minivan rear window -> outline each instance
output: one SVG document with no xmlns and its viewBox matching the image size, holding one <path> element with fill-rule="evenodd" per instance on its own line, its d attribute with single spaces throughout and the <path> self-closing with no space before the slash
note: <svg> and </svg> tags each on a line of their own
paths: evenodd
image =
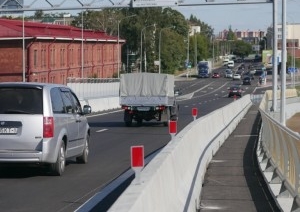
<svg viewBox="0 0 300 212">
<path fill-rule="evenodd" d="M 43 90 L 34 88 L 14 87 L 3 87 L 1 88 L 0 89 L 0 114 L 43 114 L 43 104 L 42 91 Z"/>
</svg>

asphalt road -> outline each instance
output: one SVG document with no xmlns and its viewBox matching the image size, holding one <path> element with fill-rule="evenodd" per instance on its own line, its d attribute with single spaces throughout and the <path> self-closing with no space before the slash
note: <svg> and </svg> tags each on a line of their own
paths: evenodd
<svg viewBox="0 0 300 212">
<path fill-rule="evenodd" d="M 123 111 L 117 110 L 88 117 L 88 120 L 91 127 L 91 134 L 90 155 L 88 164 L 76 164 L 74 160 L 69 160 L 64 175 L 60 177 L 48 176 L 47 169 L 33 166 L 15 165 L 0 164 L 0 205 L 1 211 L 10 212 L 65 212 L 74 211 L 96 193 L 100 191 L 110 182 L 130 168 L 130 147 L 133 145 L 144 145 L 145 153 L 146 156 L 166 145 L 170 140 L 170 136 L 168 132 L 168 128 L 159 123 L 153 121 L 149 122 L 143 122 L 142 126 L 125 127 L 123 120 Z M 205 115 L 233 101 L 233 98 L 227 98 L 227 88 L 234 82 L 230 79 L 227 79 L 223 77 L 215 79 L 210 78 L 206 79 L 187 79 L 184 77 L 175 83 L 182 91 L 182 95 L 178 97 L 179 108 L 178 132 L 193 120 L 191 112 L 193 107 L 197 107 L 199 116 Z M 256 82 L 251 86 L 243 86 L 245 94 L 252 93 L 255 89 Z M 255 92 L 260 92 L 257 88 Z"/>
</svg>

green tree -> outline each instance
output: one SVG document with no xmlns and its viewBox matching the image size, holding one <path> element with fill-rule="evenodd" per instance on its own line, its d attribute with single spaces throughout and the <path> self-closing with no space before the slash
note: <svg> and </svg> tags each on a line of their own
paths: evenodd
<svg viewBox="0 0 300 212">
<path fill-rule="evenodd" d="M 245 57 L 249 55 L 252 51 L 252 47 L 249 43 L 242 41 L 239 40 L 234 42 L 233 50 L 233 54 L 234 54 L 240 57 Z"/>
<path fill-rule="evenodd" d="M 189 20 L 188 21 L 190 25 L 196 26 L 200 26 L 200 34 L 205 36 L 208 40 L 209 39 L 213 36 L 214 32 L 213 28 L 205 23 L 198 19 L 193 15 L 191 15 Z"/>
<path fill-rule="evenodd" d="M 169 73 L 172 73 L 183 65 L 186 57 L 187 45 L 184 41 L 187 37 L 189 28 L 189 23 L 179 11 L 168 8 L 158 8 L 133 8 L 111 9 L 105 9 L 98 11 L 84 11 L 77 16 L 71 24 L 76 27 L 81 27 L 82 23 L 82 15 L 83 17 L 83 28 L 86 29 L 103 31 L 110 35 L 114 36 L 118 36 L 118 22 L 119 24 L 119 35 L 121 39 L 125 39 L 126 41 L 124 45 L 122 45 L 122 61 L 127 61 L 128 57 L 128 53 L 135 55 L 136 60 L 136 64 L 140 64 L 141 42 L 142 39 L 143 52 L 146 51 L 147 67 L 147 71 L 152 72 L 158 71 L 154 64 L 154 61 L 158 60 L 159 46 L 159 35 L 162 29 L 164 34 L 161 48 L 161 70 L 168 70 Z M 206 58 L 210 55 L 209 47 L 210 39 L 214 31 L 207 25 L 194 17 L 193 16 L 191 22 L 199 23 L 203 30 L 200 35 L 197 35 L 197 40 L 199 39 L 197 46 L 198 55 L 199 59 Z M 136 15 L 130 18 L 125 17 Z M 172 55 L 173 60 L 168 54 Z M 165 39 L 166 33 L 168 39 Z M 143 60 L 145 58 L 143 54 Z M 141 33 L 143 29 L 143 34 Z"/>
<path fill-rule="evenodd" d="M 117 28 L 118 20 L 120 20 L 123 16 L 123 15 L 119 9 L 104 9 L 100 11 L 87 10 L 79 13 L 78 14 L 72 22 L 71 25 L 77 27 L 81 27 L 83 21 L 83 28 L 92 30 L 103 31 L 107 33 L 109 35 L 113 35 L 117 34 Z"/>
<path fill-rule="evenodd" d="M 44 12 L 42 10 L 39 10 L 35 11 L 33 18 L 34 16 L 34 19 L 42 19 L 44 15 Z"/>
<path fill-rule="evenodd" d="M 238 40 L 237 39 L 233 31 L 232 30 L 231 26 L 230 25 L 227 36 L 227 40 L 232 40 L 230 41 L 234 40 Z"/>
<path fill-rule="evenodd" d="M 182 36 L 171 29 L 170 29 L 163 31 L 161 50 L 161 69 L 162 73 L 174 74 L 175 70 L 176 70 L 182 66 L 185 59 L 185 52 L 186 54 L 184 40 Z"/>
</svg>

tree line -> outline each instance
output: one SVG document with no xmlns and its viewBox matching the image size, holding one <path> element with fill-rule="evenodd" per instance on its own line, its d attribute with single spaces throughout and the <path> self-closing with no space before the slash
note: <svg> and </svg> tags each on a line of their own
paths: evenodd
<svg viewBox="0 0 300 212">
<path fill-rule="evenodd" d="M 230 28 L 226 41 L 219 41 L 214 34 L 214 29 L 193 15 L 187 20 L 179 11 L 169 8 L 155 7 L 153 8 L 108 8 L 101 10 L 84 10 L 73 17 L 72 26 L 92 30 L 103 31 L 110 35 L 119 37 L 127 41 L 122 47 L 122 59 L 124 66 L 122 71 L 129 72 L 134 70 L 152 72 L 158 72 L 159 66 L 155 64 L 160 58 L 161 64 L 161 72 L 172 74 L 177 70 L 185 69 L 188 61 L 192 66 L 199 61 L 214 58 L 224 53 L 224 46 L 228 40 L 232 41 L 230 48 L 231 52 L 226 52 L 241 56 L 247 56 L 252 50 L 251 45 L 242 41 L 238 42 Z M 64 16 L 64 13 L 48 14 L 44 14 L 43 11 L 36 11 L 32 17 L 26 17 L 26 20 L 47 18 L 51 17 L 55 18 Z M 191 32 L 191 26 L 200 26 L 200 33 L 196 33 L 192 36 L 189 36 Z"/>
</svg>

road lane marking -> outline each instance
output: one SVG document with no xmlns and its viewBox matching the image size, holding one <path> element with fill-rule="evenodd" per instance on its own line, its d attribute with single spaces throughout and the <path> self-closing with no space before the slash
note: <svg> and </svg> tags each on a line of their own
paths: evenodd
<svg viewBox="0 0 300 212">
<path fill-rule="evenodd" d="M 103 129 L 96 131 L 97 132 L 103 132 L 109 130 L 107 129 Z"/>
<path fill-rule="evenodd" d="M 253 135 L 234 135 L 234 137 L 255 137 L 259 136 L 255 134 Z"/>
</svg>

